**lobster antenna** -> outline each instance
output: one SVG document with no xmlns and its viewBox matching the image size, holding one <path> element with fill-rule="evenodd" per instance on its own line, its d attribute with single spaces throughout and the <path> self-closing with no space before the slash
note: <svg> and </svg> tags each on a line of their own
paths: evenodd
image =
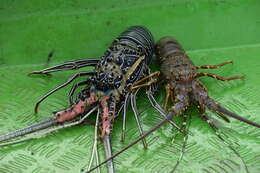
<svg viewBox="0 0 260 173">
<path fill-rule="evenodd" d="M 208 107 L 213 110 L 220 112 L 233 118 L 246 123 L 253 126 L 260 128 L 260 124 L 254 122 L 243 117 L 242 117 L 235 113 L 228 110 L 221 106 L 216 103 L 216 101 L 212 100 L 214 99 L 209 98 L 208 102 L 205 103 L 207 106 Z"/>
</svg>

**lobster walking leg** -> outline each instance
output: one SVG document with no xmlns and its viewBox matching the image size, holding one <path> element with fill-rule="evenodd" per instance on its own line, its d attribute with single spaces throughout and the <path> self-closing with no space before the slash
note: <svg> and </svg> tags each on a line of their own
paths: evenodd
<svg viewBox="0 0 260 173">
<path fill-rule="evenodd" d="M 177 138 L 181 131 L 186 131 L 187 121 L 188 116 L 185 114 L 183 116 L 183 122 L 180 128 L 182 129 L 179 131 L 177 131 L 177 132 L 174 136 L 172 140 L 172 142 L 173 144 L 176 138 Z M 185 136 L 188 134 L 184 134 Z"/>
<path fill-rule="evenodd" d="M 153 108 L 155 108 L 160 114 L 161 115 L 165 118 L 166 116 L 167 118 L 167 114 L 156 101 L 153 96 L 150 92 L 147 92 L 148 98 Z M 184 133 L 188 133 L 186 132 L 181 131 L 181 129 L 176 123 L 171 120 L 169 120 L 169 122 L 172 126 L 176 128 L 180 131 Z"/>
<path fill-rule="evenodd" d="M 183 144 L 181 149 L 181 153 L 178 159 L 171 172 L 172 173 L 176 170 L 182 159 L 184 155 L 187 142 L 188 138 L 189 135 L 185 134 L 184 133 Z M 183 120 L 182 127 L 180 127 L 186 131 L 188 131 L 187 126 L 187 122 L 188 116 L 184 114 L 183 116 Z M 174 138 L 172 139 L 175 139 L 179 133 L 179 131 L 178 131 Z M 173 140 L 172 141 L 173 143 Z"/>
<path fill-rule="evenodd" d="M 154 83 L 158 82 L 158 79 L 153 79 L 151 80 L 146 83 L 138 85 L 136 85 L 131 88 L 132 90 L 145 87 L 152 85 Z"/>
<path fill-rule="evenodd" d="M 157 102 L 154 98 L 152 93 L 154 92 L 152 91 L 153 85 L 155 83 L 150 83 L 146 85 L 148 86 L 148 88 L 146 92 L 149 100 L 152 106 L 153 107 L 164 117 L 168 116 L 167 115 L 165 112 Z M 179 130 L 181 130 L 179 126 L 171 120 L 169 120 L 169 123 Z M 155 72 L 155 74 L 154 72 L 152 76 L 151 74 L 149 78 L 151 79 L 150 81 L 152 80 L 151 77 L 155 76 L 160 74 L 160 72 Z M 138 81 L 138 83 L 142 82 L 146 79 L 148 79 L 147 76 Z M 171 93 L 173 93 L 172 91 Z M 132 88 L 133 90 L 133 87 Z"/>
<path fill-rule="evenodd" d="M 56 88 L 50 91 L 46 94 L 43 96 L 38 100 L 37 101 L 35 105 L 34 112 L 36 113 L 38 112 L 38 108 L 41 102 L 47 98 L 49 96 L 55 92 L 63 88 L 69 84 L 74 80 L 79 77 L 88 75 L 92 75 L 95 73 L 93 72 L 79 72 L 77 73 L 70 78 L 64 83 Z"/>
<path fill-rule="evenodd" d="M 112 150 L 111 143 L 111 139 L 110 134 L 109 136 L 105 136 L 103 139 L 104 149 L 105 147 L 106 158 L 108 158 L 112 157 Z M 107 165 L 108 173 L 112 173 L 116 172 L 114 170 L 114 164 L 112 158 L 111 160 L 107 162 Z"/>
<path fill-rule="evenodd" d="M 125 101 L 124 99 L 123 112 L 123 121 L 122 125 L 121 138 L 121 142 L 124 142 L 125 138 L 126 126 L 126 116 L 129 98 L 130 97 L 129 94 L 129 92 L 126 96 Z"/>
<path fill-rule="evenodd" d="M 175 100 L 175 98 L 173 90 L 170 90 L 170 97 L 173 104 Z"/>
<path fill-rule="evenodd" d="M 164 107 L 164 111 L 167 111 L 168 102 L 169 98 L 171 95 L 170 85 L 168 84 L 165 85 L 166 94 L 164 106 L 163 109 Z"/>
<path fill-rule="evenodd" d="M 134 113 L 134 115 L 139 131 L 140 136 L 144 135 L 143 134 L 143 129 L 140 122 L 139 118 L 137 114 L 139 113 L 137 113 L 136 102 L 136 93 L 139 91 L 137 90 L 133 93 L 131 93 L 130 98 L 131 106 Z M 148 146 L 146 141 L 144 137 L 143 140 L 142 140 L 144 148 L 147 148 Z"/>
<path fill-rule="evenodd" d="M 144 77 L 135 83 L 135 85 L 136 85 L 142 82 L 155 76 L 161 75 L 160 74 L 159 70 L 158 72 L 155 72 L 149 75 Z"/>
<path fill-rule="evenodd" d="M 217 115 L 225 121 L 229 123 L 231 121 L 221 112 L 216 111 Z M 199 101 L 199 106 L 200 110 L 199 108 L 201 114 L 204 114 L 206 108 L 202 101 Z M 200 90 L 205 93 L 204 91 L 206 91 L 207 93 L 207 89 L 200 81 L 196 81 L 197 84 L 198 82 L 198 85 L 202 88 L 198 88 L 198 91 L 200 91 Z M 205 90 L 203 91 L 201 90 Z"/>
<path fill-rule="evenodd" d="M 231 61 L 227 61 L 220 64 L 214 65 L 209 65 L 195 66 L 196 69 L 216 69 L 228 64 L 232 64 L 234 62 Z"/>
<path fill-rule="evenodd" d="M 74 84 L 70 90 L 68 95 L 69 99 L 69 103 L 70 105 L 74 104 L 73 99 L 73 95 L 75 91 L 79 86 L 86 85 L 90 83 L 90 82 L 89 78 L 88 80 L 82 81 L 75 84 Z"/>
<path fill-rule="evenodd" d="M 91 167 L 94 159 L 95 154 L 96 156 L 96 163 L 99 164 L 99 158 L 97 146 L 98 138 L 98 124 L 99 116 L 100 112 L 98 108 L 97 118 L 96 116 L 96 118 L 95 129 L 94 134 L 95 132 L 93 145 L 92 149 L 91 156 L 88 166 L 88 169 L 86 170 L 90 170 Z M 100 169 L 98 167 L 98 173 L 100 173 Z M 84 170 L 84 169 L 85 168 L 81 169 Z"/>
<path fill-rule="evenodd" d="M 72 70 L 77 69 L 88 66 L 96 66 L 100 59 L 78 59 L 80 60 L 68 61 L 62 64 L 53 66 L 39 71 L 34 71 L 29 73 L 28 75 L 37 74 L 48 74 L 54 72 L 65 70 Z"/>
<path fill-rule="evenodd" d="M 235 76 L 227 78 L 225 78 L 221 76 L 216 75 L 211 73 L 201 72 L 197 72 L 196 75 L 196 77 L 199 77 L 206 76 L 214 78 L 218 80 L 224 81 L 228 81 L 236 79 L 239 79 L 244 77 L 244 75 Z"/>
</svg>

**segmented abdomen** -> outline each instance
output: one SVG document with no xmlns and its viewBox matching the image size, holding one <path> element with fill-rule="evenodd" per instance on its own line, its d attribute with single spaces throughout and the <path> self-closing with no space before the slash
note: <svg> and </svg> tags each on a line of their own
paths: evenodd
<svg viewBox="0 0 260 173">
<path fill-rule="evenodd" d="M 156 49 L 156 53 L 161 65 L 160 69 L 162 73 L 162 75 L 169 78 L 171 76 L 178 76 L 183 70 L 184 74 L 189 73 L 193 70 L 193 64 L 184 50 L 177 40 L 171 37 L 165 37 L 161 39 L 157 42 Z"/>
</svg>

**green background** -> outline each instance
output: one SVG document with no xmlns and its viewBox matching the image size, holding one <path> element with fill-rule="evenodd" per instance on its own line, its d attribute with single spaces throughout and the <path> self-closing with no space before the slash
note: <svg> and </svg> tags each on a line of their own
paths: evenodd
<svg viewBox="0 0 260 173">
<path fill-rule="evenodd" d="M 34 102 L 49 90 L 66 81 L 75 71 L 55 73 L 52 77 L 40 76 L 28 77 L 26 73 L 68 60 L 90 57 L 100 57 L 115 37 L 128 27 L 134 25 L 143 25 L 150 29 L 156 40 L 167 35 L 177 38 L 182 44 L 196 65 L 216 64 L 233 59 L 234 64 L 210 71 L 226 77 L 236 75 L 245 74 L 247 78 L 228 82 L 223 82 L 208 78 L 200 78 L 209 91 L 210 96 L 227 108 L 249 119 L 259 123 L 260 107 L 260 0 L 163 0 L 159 1 L 144 0 L 140 1 L 128 0 L 116 1 L 98 0 L 57 0 L 53 1 L 37 0 L 0 0 L 0 134 L 15 130 L 51 117 L 53 112 L 67 107 L 67 93 L 70 87 L 60 91 L 41 104 L 38 116 L 33 115 Z M 21 143 L 16 145 L 0 148 L 0 173 L 46 173 L 79 172 L 81 168 L 89 162 L 94 133 L 94 126 L 78 126 L 59 131 L 50 136 Z M 217 137 L 209 125 L 201 120 L 195 106 L 190 108 L 186 114 L 192 117 L 188 122 L 191 134 L 188 138 L 183 158 L 175 172 L 180 173 L 217 173 L 246 172 L 240 159 L 224 144 Z M 115 163 L 117 172 L 126 173 L 149 172 L 166 173 L 172 170 L 181 153 L 183 142 L 183 136 L 179 136 L 173 144 L 171 141 L 177 131 L 167 124 L 147 138 L 149 147 L 146 151 L 140 143 L 136 145 L 115 159 Z M 231 119 L 231 123 L 218 122 L 223 134 L 228 136 L 227 140 L 242 157 L 248 167 L 250 173 L 260 173 L 260 130 L 235 120 Z M 127 131 L 125 144 L 120 142 L 120 134 L 122 126 L 122 117 L 118 118 L 115 122 L 112 140 L 114 153 L 138 137 L 138 132 L 132 111 L 129 111 L 127 118 Z M 150 107 L 144 92 L 140 93 L 137 103 L 143 127 L 146 131 L 161 119 L 158 113 Z M 162 105 L 165 93 L 162 87 L 155 97 Z M 48 65 L 47 60 L 50 52 L 54 53 Z M 100 145 L 100 157 L 104 156 L 102 145 Z M 207 112 L 211 116 L 216 118 L 216 112 Z M 182 123 L 180 118 L 176 118 L 176 122 Z M 101 172 L 107 172 L 104 166 Z M 91 70 L 85 67 L 84 71 Z"/>
</svg>

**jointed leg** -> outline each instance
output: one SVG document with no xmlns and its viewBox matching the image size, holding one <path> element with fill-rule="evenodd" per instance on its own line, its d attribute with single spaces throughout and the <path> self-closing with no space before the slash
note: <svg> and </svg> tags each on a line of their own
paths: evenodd
<svg viewBox="0 0 260 173">
<path fill-rule="evenodd" d="M 225 78 L 221 76 L 216 75 L 211 73 L 201 72 L 197 72 L 196 77 L 206 76 L 214 78 L 218 80 L 227 81 L 234 80 L 235 79 L 239 79 L 244 77 L 244 75 L 235 76 L 227 78 Z"/>
<path fill-rule="evenodd" d="M 108 136 L 104 136 L 103 141 L 104 146 L 105 150 L 106 159 L 111 157 L 112 155 L 112 150 L 111 141 L 111 137 L 110 135 Z M 107 163 L 107 165 L 108 173 L 115 173 L 114 169 L 114 165 L 113 160 L 109 160 Z"/>
<path fill-rule="evenodd" d="M 219 128 L 215 125 L 213 121 L 208 118 L 205 114 L 205 110 L 206 106 L 204 102 L 203 101 L 205 100 L 197 100 L 200 106 L 200 111 L 202 120 L 206 121 L 214 130 L 216 134 L 218 137 L 219 138 L 223 141 L 224 144 L 228 146 L 228 148 L 232 150 L 236 156 L 238 156 L 241 160 L 244 166 L 245 166 L 246 172 L 248 172 L 247 166 L 246 165 L 244 161 L 236 150 L 230 145 L 229 145 L 221 135 L 219 132 Z"/>
<path fill-rule="evenodd" d="M 125 138 L 126 124 L 126 120 L 127 110 L 129 98 L 129 92 L 126 96 L 123 107 L 123 122 L 122 127 L 121 138 L 121 142 L 124 142 Z"/>
<path fill-rule="evenodd" d="M 77 73 L 70 78 L 66 82 L 54 89 L 49 92 L 45 95 L 43 96 L 38 100 L 37 101 L 35 105 L 35 109 L 34 110 L 36 114 L 38 111 L 38 107 L 41 102 L 49 96 L 55 92 L 71 83 L 72 81 L 79 77 L 89 75 L 91 75 L 95 72 L 79 72 Z"/>
<path fill-rule="evenodd" d="M 154 107 L 160 114 L 161 115 L 165 118 L 167 115 L 167 114 L 161 107 L 154 98 L 152 94 L 148 91 L 147 93 L 148 97 L 149 100 L 153 108 Z M 169 120 L 169 123 L 176 128 L 181 131 L 181 129 L 176 123 L 171 120 Z M 188 132 L 184 132 L 183 131 L 181 132 L 186 133 Z"/>
<path fill-rule="evenodd" d="M 29 74 L 29 75 L 36 74 L 47 74 L 58 71 L 67 70 L 72 70 L 77 69 L 88 66 L 96 66 L 100 59 L 78 59 L 80 60 L 68 61 L 62 64 L 54 66 L 38 71 L 34 71 L 30 73 Z"/>
<path fill-rule="evenodd" d="M 95 129 L 94 133 L 95 133 L 94 137 L 94 141 L 91 154 L 91 158 L 88 165 L 88 169 L 86 170 L 90 170 L 91 167 L 94 159 L 94 155 L 96 154 L 96 161 L 98 165 L 99 161 L 98 152 L 97 146 L 98 138 L 98 125 L 99 115 L 100 111 L 98 110 L 97 116 L 96 118 Z M 100 169 L 98 167 L 98 172 L 100 173 Z"/>
<path fill-rule="evenodd" d="M 227 64 L 231 64 L 234 62 L 230 61 L 227 61 L 220 64 L 214 65 L 209 65 L 195 66 L 197 70 L 198 69 L 216 69 L 221 67 Z"/>
<path fill-rule="evenodd" d="M 165 86 L 166 94 L 164 106 L 164 111 L 167 111 L 167 107 L 169 98 L 171 94 L 170 95 L 171 90 L 170 89 L 170 85 L 168 84 L 166 85 Z"/>
<path fill-rule="evenodd" d="M 172 89 L 170 92 L 170 97 L 173 104 L 175 101 L 175 97 Z"/>
<path fill-rule="evenodd" d="M 133 110 L 135 119 L 139 130 L 140 136 L 144 135 L 143 134 L 143 129 L 140 122 L 139 118 L 137 114 L 139 113 L 137 113 L 136 102 L 136 93 L 139 91 L 137 90 L 133 93 L 130 94 L 131 98 L 130 98 L 132 110 Z M 144 137 L 142 140 L 144 148 L 147 148 L 147 143 Z"/>
<path fill-rule="evenodd" d="M 88 80 L 79 82 L 73 85 L 71 89 L 70 90 L 69 95 L 68 93 L 69 99 L 69 103 L 70 105 L 74 104 L 73 101 L 73 95 L 75 91 L 79 86 L 86 85 L 90 82 L 89 78 Z"/>
<path fill-rule="evenodd" d="M 157 102 L 153 96 L 151 90 L 150 92 L 151 85 L 147 91 L 147 95 L 150 103 L 151 103 L 152 107 L 156 109 L 160 114 L 160 115 L 164 117 L 164 118 L 167 117 L 167 114 Z M 170 124 L 181 132 L 185 134 L 186 135 L 192 135 L 192 133 L 188 131 L 182 131 L 184 130 L 180 128 L 174 121 L 170 120 L 169 121 Z"/>
<path fill-rule="evenodd" d="M 144 84 L 136 85 L 131 88 L 131 90 L 133 90 L 144 87 L 152 85 L 152 84 L 157 82 L 159 80 L 157 79 L 153 79 L 148 82 Z"/>
<path fill-rule="evenodd" d="M 135 85 L 136 85 L 146 80 L 155 76 L 159 76 L 160 74 L 160 72 L 158 71 L 156 72 L 155 72 L 147 76 L 146 76 L 135 83 Z"/>
<path fill-rule="evenodd" d="M 173 144 L 175 140 L 180 133 L 180 132 L 185 131 L 186 131 L 187 122 L 187 118 L 188 116 L 184 114 L 183 115 L 183 122 L 181 128 L 182 129 L 178 131 L 175 135 L 172 140 L 172 142 Z M 189 136 L 186 134 L 184 134 L 184 136 Z"/>
<path fill-rule="evenodd" d="M 181 149 L 181 153 L 176 163 L 171 172 L 172 173 L 176 170 L 182 159 L 184 155 L 185 150 L 188 138 L 188 135 L 186 134 L 184 134 L 183 140 L 183 144 Z M 187 120 L 188 116 L 184 114 L 183 117 L 183 122 L 182 129 L 183 127 L 185 131 L 188 131 L 189 126 L 188 128 L 187 125 Z M 178 137 L 176 136 L 176 134 L 174 138 Z"/>
</svg>

